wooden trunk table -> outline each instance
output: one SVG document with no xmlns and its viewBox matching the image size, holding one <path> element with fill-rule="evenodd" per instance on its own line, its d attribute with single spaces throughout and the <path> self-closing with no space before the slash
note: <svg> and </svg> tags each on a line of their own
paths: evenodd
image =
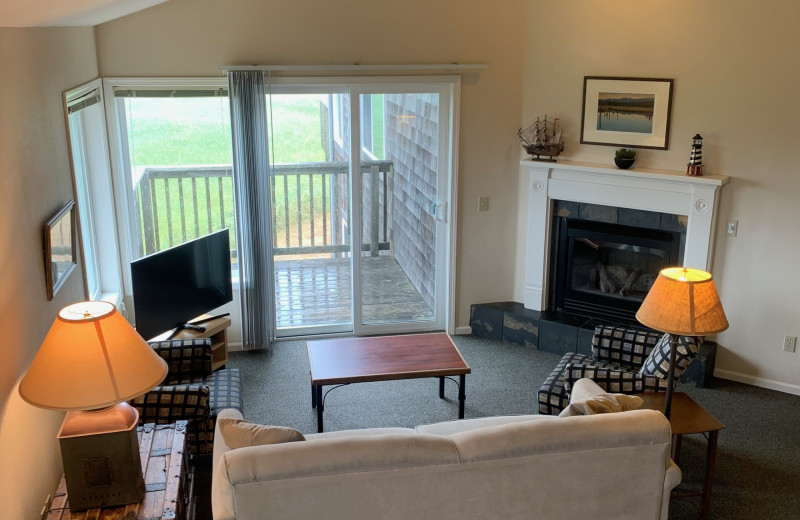
<svg viewBox="0 0 800 520">
<path fill-rule="evenodd" d="M 448 334 L 443 333 L 422 334 L 339 339 L 311 341 L 306 344 L 311 368 L 312 406 L 317 410 L 318 433 L 323 431 L 324 394 L 323 387 L 327 385 L 344 386 L 352 383 L 435 377 L 439 377 L 439 396 L 444 399 L 444 378 L 459 375 L 459 419 L 464 419 L 465 387 L 465 376 L 472 372 Z"/>
<path fill-rule="evenodd" d="M 70 511 L 65 479 L 62 478 L 46 520 L 194 520 L 193 471 L 189 463 L 186 442 L 187 421 L 177 421 L 176 423 L 162 425 L 146 424 L 138 428 L 139 445 L 146 492 L 143 500 L 137 503 L 117 506 L 94 508 Z"/>
</svg>

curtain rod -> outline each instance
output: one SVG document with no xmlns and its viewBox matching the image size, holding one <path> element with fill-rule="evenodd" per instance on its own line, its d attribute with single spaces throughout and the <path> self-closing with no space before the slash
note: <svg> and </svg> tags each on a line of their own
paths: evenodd
<svg viewBox="0 0 800 520">
<path fill-rule="evenodd" d="M 219 66 L 218 70 L 225 72 L 232 71 L 251 70 L 274 71 L 384 71 L 441 70 L 474 71 L 488 69 L 489 64 L 464 64 L 452 63 L 450 64 L 423 64 L 383 65 L 361 65 L 357 64 L 347 65 L 265 65 Z"/>
</svg>

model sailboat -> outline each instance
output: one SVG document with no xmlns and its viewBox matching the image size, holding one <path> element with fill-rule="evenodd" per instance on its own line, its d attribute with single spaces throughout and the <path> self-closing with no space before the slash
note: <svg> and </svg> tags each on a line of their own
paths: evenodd
<svg viewBox="0 0 800 520">
<path fill-rule="evenodd" d="M 564 145 L 561 136 L 562 131 L 558 124 L 558 118 L 548 121 L 546 114 L 543 118 L 537 117 L 537 119 L 528 125 L 518 130 L 518 136 L 526 152 L 535 160 L 555 161 L 555 158 L 564 150 Z"/>
</svg>

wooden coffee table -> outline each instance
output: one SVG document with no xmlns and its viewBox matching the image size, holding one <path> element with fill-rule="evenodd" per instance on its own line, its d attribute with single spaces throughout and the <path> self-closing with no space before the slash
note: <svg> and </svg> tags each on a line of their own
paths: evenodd
<svg viewBox="0 0 800 520">
<path fill-rule="evenodd" d="M 458 375 L 459 420 L 464 418 L 465 387 L 465 376 L 472 371 L 447 333 L 431 333 L 426 334 L 334 339 L 307 342 L 307 348 L 311 370 L 312 405 L 317 411 L 318 433 L 323 431 L 324 400 L 327 393 L 323 394 L 323 387 L 331 385 L 341 386 L 353 383 L 434 377 L 439 377 L 439 397 L 444 399 L 444 383 L 445 377 Z"/>
<path fill-rule="evenodd" d="M 672 493 L 672 499 L 680 499 L 700 496 L 701 500 L 699 512 L 699 519 L 705 520 L 708 516 L 711 494 L 712 482 L 715 464 L 718 432 L 726 426 L 723 424 L 685 393 L 676 392 L 672 394 L 670 421 L 672 434 L 674 438 L 673 451 L 673 461 L 680 466 L 680 455 L 682 436 L 689 434 L 701 434 L 707 439 L 706 462 L 706 472 L 703 488 L 701 492 Z M 665 392 L 650 392 L 636 395 L 644 399 L 643 408 L 664 411 L 665 399 Z"/>
</svg>

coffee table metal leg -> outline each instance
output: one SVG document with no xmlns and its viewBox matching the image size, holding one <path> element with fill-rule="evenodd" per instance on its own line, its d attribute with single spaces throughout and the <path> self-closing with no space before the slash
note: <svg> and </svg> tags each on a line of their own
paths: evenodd
<svg viewBox="0 0 800 520">
<path fill-rule="evenodd" d="M 317 402 L 317 398 L 316 387 L 313 385 L 311 385 L 312 403 L 312 408 L 316 408 Z"/>
<path fill-rule="evenodd" d="M 316 391 L 316 399 L 317 423 L 317 429 L 318 433 L 323 433 L 323 419 L 324 403 L 322 391 L 323 387 L 322 385 L 317 385 L 314 387 Z"/>
<path fill-rule="evenodd" d="M 459 378 L 459 419 L 463 419 L 465 414 L 465 374 L 461 374 Z"/>
<path fill-rule="evenodd" d="M 444 396 L 445 386 L 445 377 L 443 377 L 445 376 L 439 377 L 439 397 L 443 399 L 444 399 L 445 395 Z"/>
</svg>

